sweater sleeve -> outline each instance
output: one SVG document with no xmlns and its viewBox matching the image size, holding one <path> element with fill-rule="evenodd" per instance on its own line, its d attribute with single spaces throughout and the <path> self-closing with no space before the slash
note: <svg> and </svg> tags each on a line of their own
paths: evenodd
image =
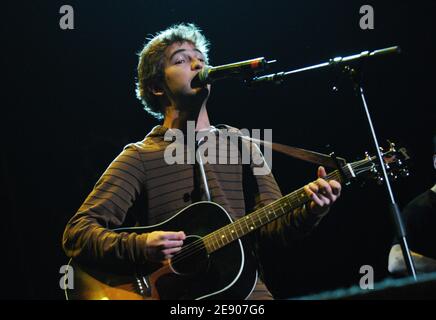
<svg viewBox="0 0 436 320">
<path fill-rule="evenodd" d="M 132 144 L 125 147 L 123 151 L 118 155 L 105 171 L 77 212 L 67 224 L 63 236 L 63 248 L 67 256 L 87 261 L 97 261 L 101 263 L 134 262 L 141 263 L 145 262 L 145 245 L 148 234 L 124 233 L 119 233 L 109 230 L 123 225 L 127 212 L 142 191 L 145 178 L 145 172 L 139 151 Z"/>
</svg>

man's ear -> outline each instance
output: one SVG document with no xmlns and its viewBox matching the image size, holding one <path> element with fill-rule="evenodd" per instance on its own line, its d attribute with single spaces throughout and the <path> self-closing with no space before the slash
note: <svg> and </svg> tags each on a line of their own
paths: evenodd
<svg viewBox="0 0 436 320">
<path fill-rule="evenodd" d="M 149 89 L 152 94 L 156 96 L 162 96 L 164 95 L 164 91 L 163 87 L 159 84 L 155 82 L 149 85 Z"/>
</svg>

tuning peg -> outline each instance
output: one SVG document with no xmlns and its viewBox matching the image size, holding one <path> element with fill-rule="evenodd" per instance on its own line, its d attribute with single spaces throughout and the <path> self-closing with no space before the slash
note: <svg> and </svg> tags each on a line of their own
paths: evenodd
<svg viewBox="0 0 436 320">
<path fill-rule="evenodd" d="M 410 158 L 410 156 L 409 156 L 406 148 L 403 147 L 399 149 L 400 154 L 401 153 L 405 160 L 409 160 Z"/>
<path fill-rule="evenodd" d="M 396 151 L 395 148 L 395 143 L 391 141 L 388 139 L 387 138 L 388 145 L 389 143 L 390 151 L 396 152 L 394 151 Z"/>
<path fill-rule="evenodd" d="M 382 185 L 384 181 L 384 178 L 383 177 L 379 175 L 377 178 L 377 183 L 378 185 Z"/>
<path fill-rule="evenodd" d="M 405 168 L 405 169 L 400 170 L 400 175 L 403 177 L 408 177 L 410 174 L 408 170 L 408 169 Z"/>
</svg>

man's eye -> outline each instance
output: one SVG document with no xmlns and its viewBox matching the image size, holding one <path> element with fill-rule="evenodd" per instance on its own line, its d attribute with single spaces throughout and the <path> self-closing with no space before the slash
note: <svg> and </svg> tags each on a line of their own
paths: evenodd
<svg viewBox="0 0 436 320">
<path fill-rule="evenodd" d="M 185 62 L 185 60 L 183 59 L 179 59 L 175 61 L 175 64 L 180 64 Z"/>
</svg>

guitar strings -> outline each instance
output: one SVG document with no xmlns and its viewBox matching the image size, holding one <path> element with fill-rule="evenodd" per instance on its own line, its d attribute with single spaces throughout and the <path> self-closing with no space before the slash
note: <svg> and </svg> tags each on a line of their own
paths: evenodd
<svg viewBox="0 0 436 320">
<path fill-rule="evenodd" d="M 182 248 L 183 252 L 181 252 L 174 257 L 173 262 L 176 262 L 186 258 L 197 252 L 199 250 L 203 250 L 204 246 L 204 242 L 208 240 L 213 237 L 216 237 L 216 233 L 220 233 L 218 230 L 205 237 L 194 242 L 183 249 Z M 369 161 L 367 160 L 360 160 L 362 161 L 351 164 L 354 169 L 359 169 L 359 166 Z M 324 178 L 330 179 L 338 175 L 340 172 L 336 171 L 328 175 Z M 278 200 L 281 200 L 286 197 L 291 199 L 297 195 L 292 193 Z M 281 202 L 275 201 L 278 203 L 271 203 L 268 207 L 272 208 L 276 207 L 277 209 L 277 204 Z M 242 220 L 243 219 L 239 219 L 239 220 L 235 221 L 235 227 L 239 222 L 239 226 Z M 233 242 L 237 239 L 232 239 Z M 226 226 L 222 228 L 226 228 Z M 265 210 L 262 211 L 265 212 Z"/>
<path fill-rule="evenodd" d="M 214 237 L 216 238 L 216 234 L 223 233 L 218 230 L 224 229 L 229 226 L 227 225 L 200 239 L 190 244 L 181 250 L 181 252 L 175 255 L 175 256 L 172 260 L 173 264 L 177 262 L 191 256 L 196 253 L 204 249 L 204 243 Z M 284 197 L 279 199 L 268 205 L 268 209 L 269 208 L 275 211 L 278 207 L 277 205 L 282 202 L 283 198 L 287 198 L 291 200 L 291 201 L 295 201 L 298 194 L 299 189 L 288 195 Z M 354 163 L 349 165 L 354 169 L 359 169 L 360 166 L 370 161 L 365 159 Z M 324 178 L 331 180 L 334 176 L 340 178 L 339 171 L 336 170 Z M 242 223 L 243 218 L 236 220 L 233 224 L 235 226 Z M 350 178 L 351 174 L 346 174 L 347 177 Z M 265 213 L 265 208 L 260 209 Z M 238 239 L 232 239 L 233 242 Z M 218 242 L 218 239 L 215 240 Z"/>
<path fill-rule="evenodd" d="M 185 259 L 204 250 L 205 242 L 209 241 L 213 237 L 217 238 L 217 234 L 222 233 L 218 230 L 226 229 L 230 225 L 226 225 L 204 237 L 193 242 L 183 248 L 171 259 L 171 263 L 173 264 Z M 268 205 L 266 206 L 271 210 L 275 211 L 278 209 L 283 207 L 280 205 L 284 198 L 288 198 L 292 202 L 300 197 L 300 193 L 302 188 L 301 188 L 281 198 L 276 200 Z M 358 161 L 351 164 L 350 165 L 356 174 L 356 175 L 367 170 L 359 171 L 361 166 L 364 168 L 363 166 L 372 161 L 376 157 L 371 157 L 371 158 Z M 340 170 L 336 170 L 331 173 L 327 175 L 324 179 L 331 180 L 335 180 L 332 178 L 341 178 Z M 230 224 L 235 226 L 242 223 L 243 217 Z M 347 173 L 343 172 L 348 179 L 352 177 L 351 173 Z M 266 212 L 264 207 L 257 211 L 261 211 L 259 214 Z M 237 239 L 233 239 L 226 244 L 237 240 L 240 238 L 238 235 Z M 243 231 L 241 226 L 241 231 Z M 218 239 L 215 240 L 218 242 Z"/>
</svg>

